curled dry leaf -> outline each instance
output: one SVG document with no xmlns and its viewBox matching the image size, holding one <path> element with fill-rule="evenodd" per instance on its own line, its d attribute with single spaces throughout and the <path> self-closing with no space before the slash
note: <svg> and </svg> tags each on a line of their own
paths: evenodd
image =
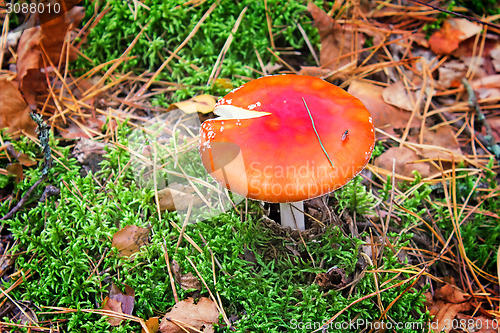
<svg viewBox="0 0 500 333">
<path fill-rule="evenodd" d="M 461 33 L 458 40 L 462 41 L 481 33 L 482 29 L 483 29 L 481 25 L 477 23 L 471 21 L 464 18 L 449 18 L 447 21 L 453 29 L 460 31 Z"/>
<path fill-rule="evenodd" d="M 35 98 L 35 94 L 46 90 L 46 84 L 45 75 L 40 70 L 43 65 L 41 58 L 42 54 L 39 46 L 40 42 L 43 37 L 41 27 L 37 26 L 30 29 L 25 30 L 22 34 L 20 38 L 17 50 L 18 56 L 16 65 L 18 74 L 17 77 L 20 88 L 27 101 L 32 107 L 36 107 Z"/>
<path fill-rule="evenodd" d="M 151 228 L 149 227 L 145 228 L 132 225 L 127 225 L 114 234 L 112 244 L 112 246 L 119 250 L 120 255 L 125 256 L 129 256 L 139 251 L 140 247 L 147 244 Z"/>
<path fill-rule="evenodd" d="M 213 325 L 218 322 L 219 312 L 215 303 L 208 298 L 202 297 L 196 304 L 193 298 L 189 298 L 176 304 L 163 318 L 160 325 L 159 331 L 163 333 L 175 333 L 194 332 L 191 328 L 199 330 L 205 333 L 210 332 L 214 332 Z"/>
<path fill-rule="evenodd" d="M 32 135 L 36 135 L 36 130 L 35 132 L 36 125 L 29 115 L 29 108 L 15 84 L 6 80 L 0 80 L 0 128 L 8 127 L 10 132 L 14 132 L 18 130 L 22 130 Z"/>
<path fill-rule="evenodd" d="M 118 314 L 123 313 L 121 306 L 121 302 L 111 299 L 108 297 L 106 297 L 103 303 L 102 309 L 112 311 L 118 313 Z M 122 320 L 122 319 L 110 316 L 108 318 L 108 323 L 112 326 L 119 326 Z"/>
<path fill-rule="evenodd" d="M 344 270 L 342 268 L 338 268 L 334 267 L 323 273 L 318 273 L 314 281 L 319 287 L 325 290 L 338 289 L 344 287 L 347 283 L 346 275 Z"/>
<path fill-rule="evenodd" d="M 171 104 L 168 109 L 169 111 L 175 109 L 179 109 L 188 114 L 196 113 L 197 112 L 201 113 L 206 114 L 213 111 L 214 106 L 216 102 L 214 97 L 207 94 L 196 96 L 188 100 L 176 103 Z"/>
<path fill-rule="evenodd" d="M 182 289 L 186 290 L 193 289 L 200 291 L 201 291 L 201 283 L 197 277 L 195 276 L 190 272 L 189 272 L 185 274 L 181 274 L 181 269 L 177 261 L 173 260 L 171 265 L 175 280 L 175 282 L 179 284 L 180 285 Z"/>
</svg>

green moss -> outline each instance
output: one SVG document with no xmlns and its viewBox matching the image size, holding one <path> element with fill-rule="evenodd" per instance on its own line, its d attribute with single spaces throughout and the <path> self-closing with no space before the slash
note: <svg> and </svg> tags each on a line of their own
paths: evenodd
<svg viewBox="0 0 500 333">
<path fill-rule="evenodd" d="M 457 3 L 471 10 L 476 14 L 481 15 L 492 15 L 499 14 L 500 10 L 499 5 L 497 0 L 457 0 Z"/>
<path fill-rule="evenodd" d="M 268 49 L 271 45 L 266 19 L 264 1 L 247 0 L 236 2 L 228 0 L 221 0 L 190 41 L 178 53 L 179 59 L 173 59 L 169 64 L 170 69 L 163 70 L 158 79 L 179 83 L 184 87 L 175 93 L 174 100 L 186 99 L 199 92 L 208 92 L 221 94 L 228 93 L 206 85 L 214 65 L 239 15 L 246 6 L 247 10 L 236 33 L 230 48 L 221 65 L 220 78 L 230 78 L 236 87 L 243 83 L 242 77 L 256 78 L 260 75 L 250 69 L 261 70 L 256 53 L 257 50 L 265 64 L 277 61 Z M 119 69 L 124 72 L 132 70 L 139 74 L 148 71 L 154 72 L 185 39 L 215 0 L 207 1 L 196 7 L 184 6 L 185 0 L 166 1 L 148 0 L 143 2 L 149 9 L 139 6 L 136 19 L 129 8 L 130 2 L 123 0 L 109 0 L 109 11 L 90 32 L 82 51 L 92 60 L 92 65 L 82 57 L 77 61 L 76 68 L 88 68 L 119 57 L 139 33 L 142 27 L 148 26 L 129 55 L 137 58 L 128 61 Z M 314 46 L 319 42 L 319 37 L 314 27 L 310 24 L 306 9 L 307 2 L 300 0 L 267 0 L 268 13 L 273 25 L 273 41 L 277 47 L 291 47 L 304 51 L 302 58 L 310 56 L 303 37 L 297 27 L 297 23 L 301 24 Z M 86 0 L 87 20 L 91 17 L 96 3 Z M 323 1 L 316 1 L 319 5 Z"/>
<path fill-rule="evenodd" d="M 7 225 L 17 242 L 10 252 L 16 256 L 16 269 L 30 275 L 23 283 L 9 293 L 12 297 L 31 301 L 38 306 L 58 306 L 76 309 L 98 309 L 107 293 L 106 289 L 111 282 L 128 285 L 134 289 L 136 300 L 134 314 L 144 319 L 166 312 L 175 304 L 164 257 L 164 243 L 171 258 L 177 260 L 184 272 L 195 272 L 186 259 L 191 259 L 211 290 L 220 294 L 225 311 L 239 320 L 235 323 L 236 332 L 288 332 L 294 325 L 324 322 L 358 298 L 375 291 L 372 274 L 365 274 L 350 296 L 345 292 L 325 291 L 313 282 L 316 275 L 332 267 L 342 268 L 350 278 L 360 271 L 358 265 L 361 241 L 344 236 L 338 227 L 329 227 L 324 234 L 307 242 L 307 250 L 302 244 L 274 231 L 262 222 L 257 204 L 249 203 L 253 211 L 243 223 L 239 213 L 233 210 L 208 220 L 187 226 L 186 233 L 203 249 L 203 253 L 196 252 L 185 240 L 174 254 L 178 233 L 169 226 L 169 220 L 179 222 L 176 213 L 163 213 L 161 223 L 157 217 L 152 190 L 136 187 L 131 169 L 125 169 L 130 157 L 126 150 L 110 148 L 100 174 L 81 177 L 77 163 L 70 158 L 68 149 L 58 147 L 64 156 L 61 161 L 68 169 L 55 163 L 46 181 L 61 188 L 60 197 L 51 197 L 45 203 L 36 202 L 41 190 L 36 191 L 32 200 Z M 67 314 L 39 315 L 40 320 L 64 319 L 61 324 L 68 332 L 127 332 L 140 330 L 136 323 L 129 322 L 113 328 L 99 315 L 77 312 Z M 131 258 L 122 258 L 111 246 L 112 235 L 120 228 L 129 224 L 152 227 L 150 243 Z M 426 322 L 426 314 L 401 310 L 422 307 L 423 299 L 420 292 L 412 290 L 402 297 L 388 313 L 394 320 Z M 359 314 L 364 320 L 374 320 L 379 312 L 375 301 L 364 300 L 339 317 L 338 322 L 350 320 Z M 23 193 L 37 178 L 40 172 L 34 168 L 28 171 L 25 181 L 16 186 Z M 404 290 L 404 285 L 382 294 L 382 301 L 385 307 Z M 382 263 L 385 269 L 404 267 L 390 252 Z M 130 131 L 124 124 L 118 127 L 118 138 L 125 145 Z M 40 151 L 24 139 L 18 146 L 22 151 L 32 150 L 33 155 L 40 155 Z M 214 284 L 210 249 L 220 265 L 216 270 L 216 284 Z M 390 279 L 395 275 L 387 273 L 379 275 L 379 284 Z M 178 289 L 180 299 L 187 297 L 189 292 Z M 8 203 L 4 202 L 0 208 L 2 214 L 6 212 Z M 245 260 L 245 253 L 254 255 L 252 261 Z M 298 327 L 295 332 L 309 331 Z M 204 287 L 200 295 L 208 295 Z M 220 327 L 219 332 L 230 330 Z M 314 260 L 314 265 L 309 256 L 308 251 Z"/>
</svg>

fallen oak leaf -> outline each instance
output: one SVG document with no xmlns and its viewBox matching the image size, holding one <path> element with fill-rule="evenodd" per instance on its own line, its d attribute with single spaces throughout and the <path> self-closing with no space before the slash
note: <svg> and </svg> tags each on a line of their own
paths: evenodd
<svg viewBox="0 0 500 333">
<path fill-rule="evenodd" d="M 121 256 L 129 256 L 139 251 L 141 246 L 147 245 L 151 227 L 144 228 L 133 225 L 128 225 L 116 232 L 113 237 L 112 246 L 113 247 L 117 248 Z"/>
</svg>

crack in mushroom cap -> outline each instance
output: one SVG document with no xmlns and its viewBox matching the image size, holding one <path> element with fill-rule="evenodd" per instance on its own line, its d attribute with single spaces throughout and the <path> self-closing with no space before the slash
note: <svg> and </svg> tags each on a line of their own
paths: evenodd
<svg viewBox="0 0 500 333">
<path fill-rule="evenodd" d="M 214 112 L 222 117 L 205 121 L 201 126 L 199 151 L 203 164 L 211 175 L 228 189 L 246 197 L 269 202 L 291 202 L 305 200 L 328 193 L 344 185 L 361 171 L 370 159 L 375 140 L 373 121 L 368 110 L 358 99 L 334 85 L 315 77 L 294 75 L 274 75 L 260 78 L 249 82 L 229 93 L 215 105 Z M 314 121 L 316 132 L 313 128 L 311 116 Z M 307 111 L 304 100 L 311 114 Z"/>
</svg>

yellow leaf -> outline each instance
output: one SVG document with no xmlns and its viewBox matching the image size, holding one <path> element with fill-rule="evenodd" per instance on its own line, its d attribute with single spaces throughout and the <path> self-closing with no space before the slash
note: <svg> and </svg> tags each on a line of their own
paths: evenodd
<svg viewBox="0 0 500 333">
<path fill-rule="evenodd" d="M 171 104 L 168 110 L 179 109 L 188 114 L 196 113 L 197 112 L 201 113 L 206 114 L 213 111 L 213 108 L 216 102 L 213 96 L 206 94 L 196 96 L 188 100 L 176 103 Z"/>
</svg>

